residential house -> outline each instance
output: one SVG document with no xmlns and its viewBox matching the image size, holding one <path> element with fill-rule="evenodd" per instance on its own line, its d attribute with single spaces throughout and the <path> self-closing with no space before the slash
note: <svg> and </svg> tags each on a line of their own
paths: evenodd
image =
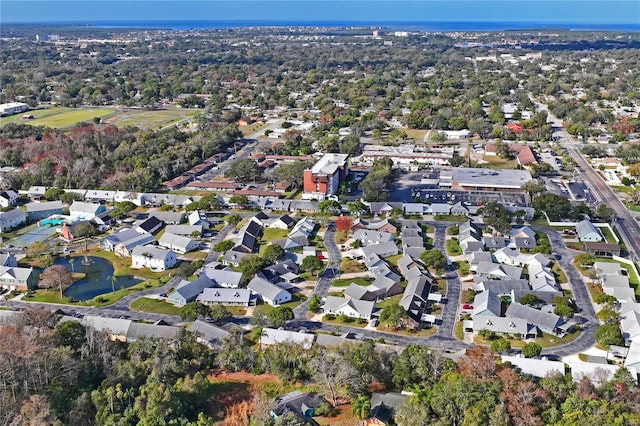
<svg viewBox="0 0 640 426">
<path fill-rule="evenodd" d="M 397 282 L 384 276 L 380 276 L 374 280 L 374 282 L 367 286 L 363 286 L 352 283 L 344 290 L 344 295 L 350 298 L 360 300 L 375 301 L 384 299 L 401 293 L 404 291 L 404 287 Z"/>
<path fill-rule="evenodd" d="M 515 335 L 522 339 L 535 338 L 537 334 L 537 329 L 533 326 L 528 324 L 526 320 L 517 318 L 508 318 L 491 315 L 481 316 L 474 316 L 472 321 L 463 321 L 463 328 L 472 330 L 474 335 L 478 335 L 483 329 L 494 333 L 498 335 Z"/>
<path fill-rule="evenodd" d="M 509 242 L 508 246 L 514 248 L 519 251 L 522 250 L 530 250 L 536 248 L 537 244 L 535 237 L 512 237 Z"/>
<path fill-rule="evenodd" d="M 85 201 L 99 203 L 110 203 L 114 201 L 115 197 L 116 191 L 104 190 L 89 190 L 84 194 Z"/>
<path fill-rule="evenodd" d="M 584 251 L 597 257 L 607 257 L 620 256 L 621 252 L 621 248 L 619 244 L 612 244 L 604 242 L 584 242 Z"/>
<path fill-rule="evenodd" d="M 518 279 L 522 277 L 523 268 L 519 267 L 499 264 L 486 262 L 479 262 L 476 271 L 477 275 L 486 277 L 494 279 Z"/>
<path fill-rule="evenodd" d="M 10 189 L 0 192 L 0 207 L 5 208 L 16 205 L 18 200 L 18 193 L 13 190 Z"/>
<path fill-rule="evenodd" d="M 171 250 L 163 249 L 153 245 L 136 245 L 131 252 L 132 264 L 132 268 L 147 268 L 153 271 L 163 271 L 176 265 L 177 262 L 175 253 Z"/>
<path fill-rule="evenodd" d="M 197 297 L 205 288 L 209 288 L 214 286 L 214 282 L 205 276 L 202 275 L 193 281 L 188 281 L 184 280 L 180 282 L 174 291 L 168 295 L 167 300 L 169 302 L 178 305 L 185 305 L 190 302 L 195 301 Z"/>
<path fill-rule="evenodd" d="M 4 233 L 16 228 L 17 228 L 26 223 L 27 216 L 24 211 L 16 208 L 5 212 L 0 212 L 0 232 Z"/>
<path fill-rule="evenodd" d="M 507 362 L 511 364 L 519 370 L 521 374 L 541 378 L 549 377 L 558 373 L 564 375 L 565 373 L 565 364 L 561 361 L 553 361 L 545 359 L 526 358 L 521 356 L 503 355 L 502 354 L 501 359 L 503 363 Z"/>
<path fill-rule="evenodd" d="M 284 230 L 292 228 L 296 223 L 294 219 L 290 216 L 285 214 L 271 221 L 266 227 L 277 229 L 282 229 Z"/>
<path fill-rule="evenodd" d="M 622 332 L 622 335 L 627 345 L 634 341 L 640 341 L 640 309 L 634 309 L 621 314 L 620 324 L 620 328 Z"/>
<path fill-rule="evenodd" d="M 560 327 L 563 322 L 562 318 L 555 314 L 546 312 L 524 305 L 514 302 L 509 305 L 505 314 L 509 318 L 518 318 L 526 320 L 530 324 L 534 325 L 542 332 L 554 335 L 558 335 L 562 333 Z"/>
<path fill-rule="evenodd" d="M 302 346 L 301 347 L 306 350 L 311 349 L 315 336 L 314 334 L 306 333 L 299 331 L 292 331 L 281 329 L 275 329 L 266 327 L 262 329 L 262 334 L 259 338 L 259 343 L 261 347 L 277 344 L 281 344 L 283 343 Z"/>
<path fill-rule="evenodd" d="M 236 245 L 234 248 L 235 251 L 239 251 L 247 253 L 253 253 L 257 240 L 262 234 L 262 226 L 258 221 L 254 220 L 249 220 L 242 228 L 234 239 Z"/>
<path fill-rule="evenodd" d="M 427 205 L 427 209 L 425 209 L 425 205 L 422 203 L 405 203 L 404 206 L 404 215 L 409 216 L 422 216 L 425 212 L 429 210 Z"/>
<path fill-rule="evenodd" d="M 501 302 L 499 297 L 497 294 L 490 291 L 485 291 L 476 295 L 474 301 L 473 317 L 484 316 L 490 316 L 501 317 Z"/>
<path fill-rule="evenodd" d="M 449 204 L 445 203 L 433 203 L 425 206 L 425 213 L 430 214 L 435 216 L 442 215 L 449 215 L 451 206 Z"/>
<path fill-rule="evenodd" d="M 382 258 L 384 258 L 397 255 L 399 252 L 398 248 L 394 241 L 388 241 L 382 243 L 376 244 L 372 244 L 361 247 L 359 249 L 362 253 L 365 259 L 369 257 L 374 254 Z"/>
<path fill-rule="evenodd" d="M 636 372 L 640 371 L 640 339 L 634 339 L 630 344 L 624 364 L 625 367 L 629 369 L 635 369 Z"/>
<path fill-rule="evenodd" d="M 67 223 L 63 223 L 60 229 L 60 237 L 66 241 L 66 242 L 70 242 L 82 237 L 86 236 L 87 229 L 92 230 L 93 226 L 91 222 L 87 220 L 83 220 L 69 224 Z M 85 232 L 85 234 L 82 233 Z"/>
<path fill-rule="evenodd" d="M 405 403 L 409 396 L 401 393 L 389 392 L 390 393 L 373 392 L 370 400 L 371 412 L 371 416 L 364 420 L 364 426 L 384 426 L 392 424 L 394 415 L 398 408 Z"/>
<path fill-rule="evenodd" d="M 28 196 L 31 200 L 36 201 L 38 201 L 42 199 L 47 189 L 47 187 L 43 186 L 31 186 L 27 191 Z"/>
<path fill-rule="evenodd" d="M 272 283 L 287 283 L 291 284 L 301 279 L 298 274 L 299 270 L 299 266 L 291 259 L 287 259 L 285 260 L 265 268 L 260 272 L 260 275 Z"/>
<path fill-rule="evenodd" d="M 12 253 L 0 253 L 0 266 L 13 267 L 17 267 L 18 265 L 17 261 L 15 257 Z"/>
<path fill-rule="evenodd" d="M 393 208 L 389 203 L 383 202 L 373 202 L 369 203 L 369 209 L 372 214 L 377 216 L 380 215 L 386 215 L 390 214 L 393 209 Z"/>
<path fill-rule="evenodd" d="M 137 232 L 142 233 L 147 232 L 154 235 L 160 231 L 164 226 L 164 222 L 154 216 L 149 216 L 148 218 L 142 221 L 137 225 L 136 230 Z"/>
<path fill-rule="evenodd" d="M 585 219 L 577 223 L 575 227 L 580 241 L 585 242 L 600 242 L 604 240 L 603 236 L 599 229 L 594 226 L 590 221 Z"/>
<path fill-rule="evenodd" d="M 26 268 L 14 266 L 0 266 L 0 288 L 11 290 L 17 290 L 21 291 L 28 290 L 35 290 L 39 281 L 39 272 L 38 272 L 32 268 Z"/>
<path fill-rule="evenodd" d="M 535 231 L 528 226 L 524 226 L 519 228 L 515 228 L 510 231 L 509 236 L 512 238 L 519 237 L 534 238 L 535 240 L 536 236 Z"/>
<path fill-rule="evenodd" d="M 215 282 L 218 286 L 228 288 L 239 288 L 242 282 L 242 273 L 234 271 L 228 268 L 222 269 L 216 269 L 208 267 L 208 265 L 204 265 L 202 273 Z"/>
<path fill-rule="evenodd" d="M 142 323 L 131 321 L 126 336 L 126 342 L 130 343 L 142 338 L 165 339 L 173 340 L 174 339 L 178 339 L 184 334 L 184 330 L 182 327 L 176 326 L 153 324 Z"/>
<path fill-rule="evenodd" d="M 224 341 L 224 340 L 230 336 L 229 332 L 221 328 L 214 325 L 198 319 L 197 319 L 189 326 L 188 330 L 191 334 L 195 335 L 198 342 L 207 346 L 212 349 L 220 348 Z"/>
<path fill-rule="evenodd" d="M 210 227 L 210 223 L 207 218 L 206 213 L 198 211 L 199 210 L 194 210 L 189 214 L 187 219 L 190 226 L 198 225 L 202 225 L 204 229 L 208 229 Z"/>
<path fill-rule="evenodd" d="M 477 292 L 491 291 L 499 296 L 510 296 L 512 292 L 517 290 L 530 291 L 529 281 L 525 279 L 509 280 L 491 280 L 487 278 L 475 276 L 474 279 L 475 284 L 471 288 Z"/>
<path fill-rule="evenodd" d="M 114 202 L 118 203 L 119 202 L 127 202 L 125 201 L 131 202 L 137 206 L 141 206 L 144 205 L 144 194 L 142 193 L 127 191 L 117 191 L 114 195 Z"/>
<path fill-rule="evenodd" d="M 27 219 L 30 221 L 37 221 L 48 217 L 54 215 L 61 215 L 63 212 L 64 204 L 60 201 L 52 201 L 48 202 L 37 202 L 27 203 L 25 206 L 27 214 Z"/>
<path fill-rule="evenodd" d="M 175 235 L 188 236 L 195 236 L 193 235 L 201 236 L 203 232 L 203 225 L 167 225 L 165 229 L 165 233 L 170 233 Z"/>
<path fill-rule="evenodd" d="M 227 266 L 233 266 L 238 267 L 241 259 L 249 255 L 249 253 L 242 252 L 233 250 L 229 250 L 223 254 L 222 263 Z"/>
<path fill-rule="evenodd" d="M 585 377 L 598 387 L 613 380 L 616 373 L 619 368 L 627 368 L 636 385 L 637 383 L 637 373 L 635 369 L 627 367 L 622 367 L 614 365 L 589 362 L 573 361 L 568 362 L 571 371 L 571 375 L 574 382 L 578 382 Z"/>
<path fill-rule="evenodd" d="M 364 245 L 378 244 L 393 241 L 394 239 L 394 235 L 389 233 L 373 231 L 366 230 L 362 229 L 359 229 L 352 233 L 352 238 L 359 241 Z"/>
<path fill-rule="evenodd" d="M 312 392 L 303 393 L 297 390 L 287 394 L 277 397 L 271 407 L 270 416 L 277 419 L 289 413 L 294 413 L 298 419 L 297 424 L 318 424 L 311 419 L 315 414 L 315 410 L 322 404 L 326 402 L 322 397 Z"/>
<path fill-rule="evenodd" d="M 263 302 L 272 306 L 278 306 L 284 303 L 291 301 L 292 297 L 290 293 L 278 286 L 271 283 L 263 278 L 256 276 L 248 283 L 247 287 L 263 301 Z"/>
<path fill-rule="evenodd" d="M 556 282 L 555 276 L 551 270 L 537 262 L 529 262 L 528 265 L 529 282 L 532 290 L 540 292 L 556 291 L 561 289 Z"/>
<path fill-rule="evenodd" d="M 70 207 L 69 210 L 72 221 L 81 220 L 90 220 L 94 218 L 105 211 L 107 210 L 104 205 L 100 204 L 85 202 L 78 201 L 74 201 Z"/>
<path fill-rule="evenodd" d="M 324 305 L 324 310 L 325 314 L 344 315 L 351 318 L 370 320 L 374 311 L 375 305 L 373 301 L 350 299 L 342 297 L 331 296 L 327 296 Z"/>
<path fill-rule="evenodd" d="M 114 253 L 118 256 L 123 258 L 127 258 L 132 256 L 132 252 L 136 247 L 150 244 L 155 243 L 155 239 L 152 235 L 147 233 L 139 234 L 136 232 L 137 235 L 130 238 L 124 241 L 117 243 L 114 247 Z"/>
<path fill-rule="evenodd" d="M 142 233 L 142 234 L 135 229 L 124 229 L 120 231 L 109 235 L 103 238 L 100 242 L 100 248 L 106 250 L 110 251 L 114 251 L 116 246 L 120 243 L 123 243 L 129 240 L 135 239 L 142 235 L 147 235 L 147 240 L 142 244 L 146 244 L 155 240 L 151 234 L 146 233 Z"/>
<path fill-rule="evenodd" d="M 186 220 L 186 216 L 184 212 L 159 211 L 153 211 L 148 214 L 155 217 L 163 222 L 168 225 L 178 225 L 184 223 Z"/>
<path fill-rule="evenodd" d="M 186 253 L 198 249 L 199 245 L 197 241 L 185 236 L 181 236 L 165 232 L 159 240 L 158 243 L 161 246 L 169 249 L 175 252 L 180 253 Z"/>
<path fill-rule="evenodd" d="M 307 246 L 310 244 L 309 240 L 315 229 L 316 224 L 312 218 L 308 217 L 304 217 L 295 224 L 289 233 L 283 247 L 286 250 L 290 250 L 301 247 Z"/>
<path fill-rule="evenodd" d="M 249 307 L 251 296 L 251 292 L 249 289 L 231 288 L 219 288 L 205 288 L 197 297 L 197 301 L 206 305 L 217 305 L 238 306 Z"/>
<path fill-rule="evenodd" d="M 428 297 L 431 287 L 431 283 L 425 275 L 421 275 L 414 278 L 409 279 L 402 297 L 399 303 L 405 310 L 410 318 L 418 324 L 420 324 L 424 313 L 428 306 Z"/>
<path fill-rule="evenodd" d="M 482 238 L 482 242 L 485 249 L 485 250 L 490 251 L 494 251 L 505 247 L 506 245 L 505 239 L 501 237 L 492 237 L 494 236 L 488 237 L 486 236 Z"/>
</svg>

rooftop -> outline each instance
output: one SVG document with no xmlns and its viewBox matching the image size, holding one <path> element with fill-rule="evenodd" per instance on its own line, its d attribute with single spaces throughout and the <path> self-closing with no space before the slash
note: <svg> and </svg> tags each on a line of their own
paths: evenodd
<svg viewBox="0 0 640 426">
<path fill-rule="evenodd" d="M 343 154 L 327 153 L 317 162 L 314 165 L 311 170 L 313 174 L 329 175 L 333 175 L 337 169 L 344 166 L 347 162 L 348 154 Z"/>
</svg>

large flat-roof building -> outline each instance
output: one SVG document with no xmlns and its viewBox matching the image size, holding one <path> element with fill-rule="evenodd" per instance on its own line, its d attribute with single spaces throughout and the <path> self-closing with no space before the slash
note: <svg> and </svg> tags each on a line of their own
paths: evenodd
<svg viewBox="0 0 640 426">
<path fill-rule="evenodd" d="M 495 169 L 469 168 L 452 168 L 454 169 L 441 171 L 439 183 L 440 188 L 463 191 L 483 191 L 506 192 L 522 192 L 522 185 L 533 180 L 528 170 Z"/>
<path fill-rule="evenodd" d="M 340 184 L 345 181 L 348 174 L 348 163 L 347 165 L 348 154 L 327 153 L 310 168 L 304 171 L 304 191 L 303 198 L 309 199 L 313 198 L 323 200 L 328 196 L 336 194 Z"/>
<path fill-rule="evenodd" d="M 29 105 L 25 103 L 13 102 L 11 103 L 6 103 L 0 104 L 0 117 L 7 116 L 20 113 L 29 110 Z"/>
</svg>

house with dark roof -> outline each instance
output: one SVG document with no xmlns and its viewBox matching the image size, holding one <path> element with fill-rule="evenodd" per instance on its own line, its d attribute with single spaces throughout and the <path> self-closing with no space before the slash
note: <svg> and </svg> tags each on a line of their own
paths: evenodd
<svg viewBox="0 0 640 426">
<path fill-rule="evenodd" d="M 267 227 L 271 228 L 280 229 L 289 229 L 293 227 L 296 223 L 294 219 L 290 216 L 285 214 L 273 220 L 268 223 Z"/>
<path fill-rule="evenodd" d="M 294 413 L 302 423 L 297 423 L 305 425 L 309 424 L 313 425 L 318 424 L 311 419 L 315 414 L 315 409 L 325 402 L 324 398 L 312 392 L 303 393 L 299 391 L 294 391 L 287 394 L 277 397 L 271 407 L 270 414 L 275 420 L 289 413 Z"/>
<path fill-rule="evenodd" d="M 388 393 L 374 392 L 371 397 L 370 403 L 371 409 L 371 416 L 364 421 L 364 426 L 381 426 L 393 424 L 393 418 L 395 413 L 402 404 L 405 403 L 409 396 L 400 393 L 390 392 Z"/>
<path fill-rule="evenodd" d="M 227 266 L 238 266 L 241 259 L 249 255 L 249 253 L 233 250 L 229 250 L 223 254 L 222 263 Z"/>
<path fill-rule="evenodd" d="M 154 235 L 160 231 L 164 226 L 164 222 L 155 216 L 150 216 L 141 222 L 137 225 L 136 230 L 141 233 L 143 232 L 147 232 Z"/>
<path fill-rule="evenodd" d="M 119 242 L 115 245 L 113 250 L 116 255 L 120 257 L 125 258 L 131 257 L 133 251 L 137 246 L 141 246 L 155 243 L 155 239 L 152 234 L 146 233 L 140 234 L 135 231 L 136 235 L 124 241 Z"/>
</svg>

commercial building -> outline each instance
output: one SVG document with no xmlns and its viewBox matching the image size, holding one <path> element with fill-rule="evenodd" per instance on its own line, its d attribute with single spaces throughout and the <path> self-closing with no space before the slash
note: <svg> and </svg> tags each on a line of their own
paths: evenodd
<svg viewBox="0 0 640 426">
<path fill-rule="evenodd" d="M 0 117 L 12 115 L 20 113 L 29 110 L 29 105 L 25 103 L 11 102 L 13 103 L 8 103 L 0 104 Z"/>
<path fill-rule="evenodd" d="M 439 184 L 440 188 L 461 191 L 480 191 L 503 192 L 523 192 L 522 187 L 525 183 L 532 181 L 532 177 L 528 171 L 524 170 L 496 169 L 468 168 L 455 168 L 451 170 L 443 170 L 440 174 Z"/>
<path fill-rule="evenodd" d="M 328 196 L 336 194 L 340 184 L 345 181 L 348 174 L 348 163 L 347 165 L 348 154 L 343 154 L 327 153 L 311 168 L 304 171 L 304 187 L 303 199 L 314 199 L 323 200 Z"/>
</svg>

